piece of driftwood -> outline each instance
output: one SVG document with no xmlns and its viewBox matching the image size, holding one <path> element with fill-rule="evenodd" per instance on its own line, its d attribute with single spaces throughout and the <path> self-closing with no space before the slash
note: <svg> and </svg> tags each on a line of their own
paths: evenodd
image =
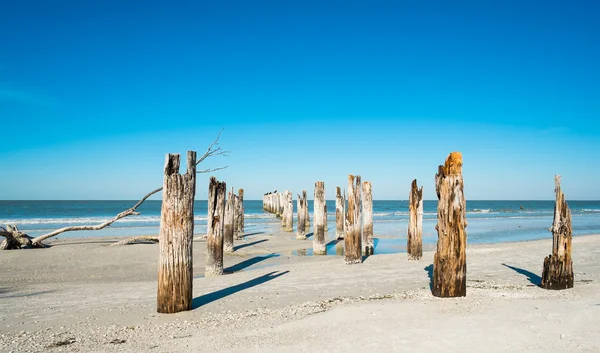
<svg viewBox="0 0 600 353">
<path fill-rule="evenodd" d="M 323 223 L 326 219 L 324 215 L 325 209 L 325 193 L 324 182 L 319 181 L 315 183 L 314 196 L 314 219 L 313 250 L 313 255 L 326 255 L 325 232 L 326 224 Z"/>
<path fill-rule="evenodd" d="M 207 248 L 205 272 L 205 277 L 223 275 L 224 232 L 225 204 L 226 183 L 217 181 L 216 177 L 211 177 L 209 182 L 208 199 L 207 239 L 206 240 Z"/>
<path fill-rule="evenodd" d="M 225 207 L 224 224 L 223 228 L 224 248 L 224 252 L 230 253 L 234 251 L 234 233 L 233 235 L 234 227 L 234 215 L 235 211 L 234 206 L 234 194 L 233 189 L 228 193 L 228 196 Z"/>
<path fill-rule="evenodd" d="M 353 264 L 362 263 L 361 224 L 361 212 L 360 208 L 361 202 L 361 176 L 354 176 L 350 174 L 348 177 L 348 200 L 346 212 L 345 223 L 344 249 L 345 257 L 345 264 Z"/>
<path fill-rule="evenodd" d="M 159 254 L 157 304 L 157 312 L 162 313 L 174 313 L 192 309 L 192 285 L 193 273 L 192 254 L 194 223 L 194 201 L 196 185 L 196 151 L 187 151 L 187 172 L 183 175 L 179 175 L 180 159 L 179 154 L 167 154 L 164 168 L 163 197 L 161 208 L 161 215 L 159 237 Z"/>
<path fill-rule="evenodd" d="M 69 226 L 58 229 L 34 238 L 18 230 L 17 225 L 7 225 L 7 228 L 0 227 L 0 235 L 6 239 L 0 245 L 0 250 L 8 250 L 26 248 L 43 248 L 47 247 L 42 241 L 66 232 L 81 231 L 100 230 L 114 223 L 123 218 L 133 215 L 139 215 L 137 208 L 147 200 L 151 196 L 163 190 L 163 186 L 148 193 L 132 207 L 119 213 L 111 219 L 95 225 Z M 205 152 L 199 159 L 194 162 L 196 166 L 208 158 L 221 155 L 226 155 L 229 151 L 223 150 L 218 141 L 223 130 L 218 133 L 216 138 L 209 146 Z M 196 171 L 196 174 L 213 172 L 227 168 L 228 166 L 221 167 Z M 137 236 L 130 239 L 121 240 L 115 244 L 119 245 L 132 244 L 138 242 L 134 240 Z"/>
<path fill-rule="evenodd" d="M 345 202 L 344 198 L 341 193 L 341 188 L 336 186 L 336 240 L 340 240 L 344 238 L 344 219 L 345 217 L 344 212 Z"/>
<path fill-rule="evenodd" d="M 422 232 L 423 210 L 423 187 L 419 188 L 418 187 L 416 178 L 411 185 L 411 190 L 409 194 L 409 220 L 407 238 L 407 248 L 408 258 L 411 260 L 418 260 L 422 258 Z"/>
<path fill-rule="evenodd" d="M 362 184 L 362 214 L 363 218 L 362 223 L 362 253 L 367 256 L 374 254 L 373 224 L 373 211 L 372 188 L 372 184 L 368 181 L 364 181 Z"/>
<path fill-rule="evenodd" d="M 462 171 L 462 155 L 458 152 L 452 152 L 447 158 L 444 165 L 439 167 L 435 178 L 438 201 L 437 213 L 438 217 L 438 222 L 436 226 L 438 237 L 436 252 L 434 256 L 432 286 L 432 295 L 439 297 L 457 297 L 466 296 L 466 244 L 467 236 L 466 229 L 467 225 L 466 216 L 466 201 L 464 195 L 464 189 Z"/>
<path fill-rule="evenodd" d="M 555 178 L 555 197 L 554 218 L 552 226 L 550 229 L 553 235 L 553 244 L 552 253 L 544 260 L 541 287 L 548 289 L 559 290 L 564 289 L 573 288 L 574 276 L 571 252 L 572 248 L 572 221 L 571 212 L 567 204 L 560 184 L 561 178 L 557 175 Z"/>
</svg>

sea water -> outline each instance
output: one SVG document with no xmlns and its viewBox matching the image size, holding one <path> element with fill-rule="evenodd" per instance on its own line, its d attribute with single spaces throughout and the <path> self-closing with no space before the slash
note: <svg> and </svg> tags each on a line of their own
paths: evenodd
<svg viewBox="0 0 600 353">
<path fill-rule="evenodd" d="M 552 225 L 554 201 L 467 201 L 468 243 L 483 243 L 506 242 L 551 238 L 548 228 Z M 94 225 L 110 219 L 120 212 L 133 206 L 137 201 L 0 201 L 0 224 L 15 224 L 32 237 L 63 227 L 73 225 Z M 161 200 L 148 200 L 138 208 L 140 215 L 124 218 L 99 231 L 79 231 L 60 234 L 58 238 L 73 237 L 151 235 L 159 232 Z M 375 237 L 406 239 L 408 223 L 408 202 L 396 200 L 375 200 L 373 212 Z M 573 217 L 573 235 L 600 234 L 600 201 L 568 201 Z M 279 219 L 262 209 L 262 201 L 254 200 L 245 200 L 245 233 L 267 233 L 273 229 L 278 229 Z M 423 242 L 435 244 L 437 237 L 435 229 L 437 213 L 437 201 L 424 201 L 423 234 Z M 197 200 L 194 206 L 196 234 L 206 234 L 207 201 Z M 327 201 L 329 235 L 335 235 L 335 200 Z M 312 213 L 313 203 L 308 201 L 312 226 L 314 222 Z"/>
</svg>

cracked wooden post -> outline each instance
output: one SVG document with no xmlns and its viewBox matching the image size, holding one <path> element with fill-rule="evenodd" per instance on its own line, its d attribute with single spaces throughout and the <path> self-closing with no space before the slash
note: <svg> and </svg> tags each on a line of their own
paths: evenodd
<svg viewBox="0 0 600 353">
<path fill-rule="evenodd" d="M 224 230 L 224 223 L 226 183 L 217 181 L 216 177 L 211 177 L 209 182 L 208 203 L 207 237 L 206 240 L 207 247 L 205 277 L 223 275 L 223 266 L 224 238 L 223 234 Z"/>
<path fill-rule="evenodd" d="M 341 193 L 341 187 L 336 187 L 336 240 L 340 240 L 344 238 L 344 211 L 345 201 Z"/>
<path fill-rule="evenodd" d="M 306 232 L 310 232 L 310 217 L 308 203 L 307 194 L 306 190 L 303 190 L 302 192 L 304 200 L 306 201 L 305 204 L 305 214 L 304 212 L 305 218 L 305 228 Z M 314 205 L 313 203 L 313 207 L 314 209 Z"/>
<path fill-rule="evenodd" d="M 437 213 L 438 221 L 436 228 L 438 235 L 437 248 L 434 256 L 432 286 L 432 295 L 439 297 L 457 297 L 466 296 L 466 242 L 467 236 L 466 229 L 467 225 L 466 216 L 466 201 L 464 197 L 464 189 L 462 171 L 462 156 L 460 152 L 452 152 L 447 158 L 444 165 L 439 167 L 435 178 L 438 201 Z"/>
<path fill-rule="evenodd" d="M 180 159 L 179 154 L 167 154 L 164 169 L 163 194 L 159 235 L 159 256 L 157 302 L 157 312 L 162 313 L 174 313 L 192 309 L 192 287 L 193 271 L 192 254 L 194 223 L 194 203 L 196 179 L 196 151 L 187 151 L 187 172 L 183 175 L 179 175 Z"/>
<path fill-rule="evenodd" d="M 360 209 L 361 201 L 361 176 L 354 176 L 350 174 L 348 177 L 348 200 L 346 212 L 345 225 L 344 247 L 345 257 L 345 264 L 356 264 L 362 262 L 361 235 L 361 213 Z"/>
<path fill-rule="evenodd" d="M 233 232 L 234 212 L 233 187 L 232 190 L 228 195 L 225 208 L 224 225 L 223 229 L 224 237 L 224 251 L 229 253 L 234 251 L 234 236 Z"/>
<path fill-rule="evenodd" d="M 283 230 L 286 232 L 293 232 L 293 206 L 292 193 L 286 190 L 284 193 L 284 210 L 282 219 L 283 221 Z"/>
<path fill-rule="evenodd" d="M 551 255 L 544 259 L 541 287 L 547 289 L 559 290 L 564 289 L 573 288 L 574 274 L 571 254 L 572 246 L 572 221 L 571 212 L 565 200 L 565 196 L 561 190 L 560 181 L 560 175 L 555 176 L 555 197 L 554 218 L 552 226 L 549 230 L 553 233 L 553 250 Z"/>
<path fill-rule="evenodd" d="M 313 255 L 326 255 L 325 233 L 325 229 L 326 225 L 323 223 L 326 218 L 324 217 L 325 207 L 325 195 L 324 182 L 319 181 L 315 183 L 314 198 L 314 222 L 313 247 Z"/>
<path fill-rule="evenodd" d="M 298 217 L 297 230 L 296 239 L 302 240 L 306 240 L 306 219 L 305 212 L 307 212 L 306 199 L 306 193 L 307 192 L 303 191 L 302 195 L 298 194 L 297 205 L 297 219 Z"/>
<path fill-rule="evenodd" d="M 411 185 L 411 190 L 409 194 L 409 219 L 407 239 L 407 251 L 409 260 L 418 260 L 422 258 L 422 231 L 423 209 L 423 186 L 419 190 L 416 178 Z"/>
<path fill-rule="evenodd" d="M 237 232 L 235 235 L 237 240 L 238 239 L 240 240 L 243 239 L 244 231 L 244 215 L 245 209 L 243 204 L 244 198 L 244 189 L 240 188 L 238 191 L 238 199 L 236 216 L 237 228 L 236 227 Z"/>
<path fill-rule="evenodd" d="M 282 209 L 281 206 L 281 193 L 276 193 L 275 196 L 275 214 L 277 218 L 280 218 Z"/>
<path fill-rule="evenodd" d="M 362 253 L 367 256 L 373 254 L 374 250 L 373 227 L 373 211 L 372 188 L 372 184 L 368 181 L 364 181 L 362 184 L 362 210 L 363 214 L 362 231 Z"/>
</svg>

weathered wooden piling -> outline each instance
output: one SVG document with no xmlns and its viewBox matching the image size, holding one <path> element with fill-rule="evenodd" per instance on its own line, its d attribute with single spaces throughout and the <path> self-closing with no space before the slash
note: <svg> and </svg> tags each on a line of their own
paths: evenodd
<svg viewBox="0 0 600 353">
<path fill-rule="evenodd" d="M 207 236 L 206 240 L 207 248 L 205 272 L 205 277 L 223 275 L 224 230 L 225 208 L 225 203 L 226 183 L 217 181 L 216 177 L 211 177 L 209 183 L 208 202 Z"/>
<path fill-rule="evenodd" d="M 298 194 L 297 205 L 297 219 L 298 217 L 297 230 L 296 239 L 302 240 L 306 240 L 306 219 L 305 212 L 309 212 L 306 205 L 307 200 L 306 199 L 306 193 L 307 192 L 303 191 L 302 195 Z"/>
<path fill-rule="evenodd" d="M 466 296 L 466 240 L 467 236 L 466 229 L 467 225 L 466 216 L 466 201 L 464 195 L 464 189 L 462 171 L 462 156 L 460 152 L 452 152 L 447 158 L 444 165 L 439 167 L 435 178 L 438 201 L 438 206 L 437 210 L 438 220 L 436 227 L 438 234 L 437 249 L 434 256 L 432 286 L 432 295 L 439 297 L 455 297 Z"/>
<path fill-rule="evenodd" d="M 341 193 L 341 188 L 336 186 L 336 240 L 340 240 L 344 238 L 344 217 L 345 217 L 344 213 L 345 201 Z"/>
<path fill-rule="evenodd" d="M 362 253 L 367 256 L 373 254 L 374 250 L 373 227 L 373 211 L 372 188 L 372 184 L 368 181 L 364 181 L 362 184 L 362 212 L 363 216 L 362 227 Z"/>
<path fill-rule="evenodd" d="M 313 250 L 313 255 L 326 255 L 325 232 L 326 223 L 324 223 L 326 216 L 324 216 L 325 208 L 325 193 L 324 182 L 319 181 L 315 183 L 314 200 L 314 219 Z"/>
<path fill-rule="evenodd" d="M 233 252 L 234 248 L 234 236 L 233 232 L 234 214 L 235 213 L 234 206 L 234 196 L 233 190 L 229 192 L 225 207 L 224 225 L 223 229 L 224 237 L 224 252 Z"/>
<path fill-rule="evenodd" d="M 418 260 L 422 258 L 422 232 L 423 210 L 423 187 L 419 188 L 418 187 L 416 178 L 411 185 L 411 190 L 409 194 L 409 219 L 407 239 L 407 251 L 409 260 Z"/>
<path fill-rule="evenodd" d="M 237 222 L 237 226 L 236 228 L 237 232 L 235 235 L 236 239 L 243 239 L 244 231 L 244 212 L 245 210 L 243 202 L 244 202 L 244 189 L 240 188 L 238 191 L 238 199 L 236 213 L 236 217 L 235 221 Z"/>
<path fill-rule="evenodd" d="M 541 288 L 557 290 L 573 288 L 574 276 L 571 252 L 572 248 L 572 221 L 571 212 L 566 202 L 565 197 L 561 189 L 560 180 L 560 175 L 555 176 L 555 197 L 554 218 L 552 226 L 549 230 L 553 233 L 553 245 L 552 254 L 544 259 Z"/>
<path fill-rule="evenodd" d="M 281 201 L 281 195 L 280 193 L 276 193 L 274 196 L 274 200 L 275 202 L 274 204 L 275 212 L 274 212 L 277 218 L 280 218 L 281 216 L 281 209 L 280 205 Z"/>
<path fill-rule="evenodd" d="M 194 220 L 194 204 L 196 177 L 196 151 L 187 151 L 187 172 L 183 175 L 179 175 L 180 159 L 179 154 L 167 154 L 164 168 L 163 195 L 159 235 L 159 256 L 157 302 L 157 312 L 162 313 L 174 313 L 192 309 L 192 288 L 193 270 L 192 255 Z"/>
<path fill-rule="evenodd" d="M 361 213 L 360 209 L 361 203 L 361 177 L 356 175 L 356 177 L 350 174 L 348 177 L 348 200 L 346 212 L 344 244 L 345 260 L 345 264 L 356 264 L 362 262 L 361 235 Z"/>
<path fill-rule="evenodd" d="M 307 194 L 306 190 L 303 190 L 302 192 L 304 200 L 306 201 L 305 204 L 305 214 L 304 212 L 305 218 L 305 228 L 306 232 L 310 232 L 310 217 L 308 203 Z M 313 203 L 313 207 L 314 209 L 314 205 Z"/>
<path fill-rule="evenodd" d="M 292 193 L 286 190 L 284 193 L 284 209 L 283 213 L 282 220 L 283 231 L 288 232 L 293 232 L 293 206 Z"/>
</svg>

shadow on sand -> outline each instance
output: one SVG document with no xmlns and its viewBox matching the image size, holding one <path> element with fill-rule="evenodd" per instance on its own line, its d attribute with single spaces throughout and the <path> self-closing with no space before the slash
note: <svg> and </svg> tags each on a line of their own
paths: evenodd
<svg viewBox="0 0 600 353">
<path fill-rule="evenodd" d="M 429 280 L 429 286 L 431 291 L 433 288 L 433 264 L 431 264 L 423 269 L 427 272 Z"/>
<path fill-rule="evenodd" d="M 210 293 L 197 297 L 192 300 L 192 309 L 196 309 L 202 306 L 249 288 L 256 286 L 274 279 L 288 273 L 290 271 L 285 271 L 280 273 L 276 273 L 279 271 L 274 271 L 253 279 L 239 284 Z"/>
<path fill-rule="evenodd" d="M 245 237 L 254 235 L 258 235 L 266 233 L 264 232 L 255 232 L 253 233 L 247 233 L 242 236 Z"/>
<path fill-rule="evenodd" d="M 305 235 L 307 239 L 313 236 L 314 234 L 314 232 L 309 232 L 311 233 L 308 233 Z"/>
<path fill-rule="evenodd" d="M 281 256 L 278 254 L 270 254 L 268 255 L 256 256 L 224 269 L 224 272 L 228 273 L 232 273 L 237 272 L 256 264 L 267 259 Z"/>
<path fill-rule="evenodd" d="M 252 242 L 243 244 L 236 246 L 233 247 L 234 251 L 247 247 L 258 244 L 263 242 L 267 242 L 269 240 L 267 239 L 261 239 L 263 240 L 259 240 Z"/>
<path fill-rule="evenodd" d="M 541 277 L 529 271 L 519 268 L 515 267 L 502 263 L 502 265 L 511 269 L 518 273 L 523 275 L 526 276 L 530 283 L 531 283 L 536 286 L 540 286 L 541 284 Z"/>
</svg>

